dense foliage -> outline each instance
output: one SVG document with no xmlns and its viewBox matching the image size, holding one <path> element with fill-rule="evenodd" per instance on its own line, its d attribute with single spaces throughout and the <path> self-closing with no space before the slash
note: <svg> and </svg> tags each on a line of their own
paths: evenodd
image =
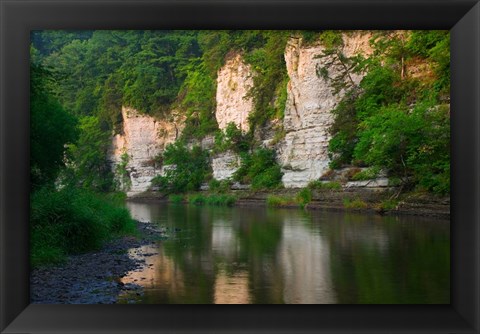
<svg viewBox="0 0 480 334">
<path fill-rule="evenodd" d="M 234 179 L 243 183 L 252 185 L 252 189 L 273 189 L 281 186 L 282 171 L 276 160 L 275 152 L 276 151 L 264 148 L 259 148 L 250 153 L 244 153 L 240 155 L 241 159 L 241 164 L 238 170 L 234 174 Z"/>
<path fill-rule="evenodd" d="M 334 111 L 335 121 L 331 129 L 333 136 L 329 145 L 332 161 L 331 167 L 337 168 L 345 164 L 367 165 L 387 171 L 391 177 L 399 178 L 403 186 L 415 186 L 442 194 L 449 193 L 450 175 L 450 163 L 449 60 L 449 33 L 445 31 L 415 31 L 410 33 L 400 32 L 378 32 L 371 41 L 374 51 L 373 55 L 367 58 L 343 59 L 352 71 L 367 73 L 359 85 L 339 82 L 336 88 L 346 92 L 345 97 Z M 327 50 L 328 55 L 339 52 L 340 47 L 335 45 Z"/>
<path fill-rule="evenodd" d="M 31 65 L 31 92 L 30 101 L 31 109 L 30 113 L 31 121 L 30 133 L 31 143 L 30 168 L 31 188 L 35 189 L 45 184 L 51 184 L 55 181 L 64 162 L 64 144 L 75 141 L 77 135 L 76 128 L 76 119 L 72 115 L 68 114 L 58 101 L 55 98 L 52 92 L 53 78 L 50 72 L 39 66 Z"/>
<path fill-rule="evenodd" d="M 127 209 L 122 206 L 121 199 L 111 196 L 100 195 L 80 188 L 68 187 L 59 190 L 49 187 L 45 187 L 33 193 L 31 200 L 31 210 L 30 219 L 31 229 L 30 233 L 31 237 L 31 264 L 34 266 L 62 261 L 69 254 L 83 252 L 99 248 L 103 242 L 117 235 L 125 233 L 132 233 L 135 226 Z"/>
<path fill-rule="evenodd" d="M 199 190 L 202 183 L 211 173 L 208 158 L 208 152 L 204 151 L 199 146 L 195 146 L 190 150 L 182 141 L 178 141 L 167 146 L 163 154 L 163 162 L 166 168 L 164 175 L 156 176 L 152 181 L 152 185 L 157 186 L 163 193 L 181 193 L 190 191 Z"/>
<path fill-rule="evenodd" d="M 68 146 L 68 153 L 72 160 L 70 167 L 71 172 L 69 176 L 74 176 L 67 181 L 70 183 L 74 183 L 84 188 L 102 192 L 106 192 L 112 190 L 113 184 L 113 174 L 110 166 L 107 160 L 107 154 L 110 143 L 110 133 L 101 129 L 99 119 L 93 116 L 85 116 L 80 119 L 78 128 L 80 135 L 77 142 Z"/>
<path fill-rule="evenodd" d="M 69 254 L 87 251 L 100 247 L 102 242 L 120 233 L 133 233 L 134 224 L 128 212 L 118 198 L 98 194 L 91 190 L 104 191 L 111 190 L 109 182 L 111 174 L 105 160 L 109 133 L 102 130 L 96 117 L 90 116 L 79 119 L 60 104 L 56 97 L 57 80 L 51 72 L 40 65 L 31 64 L 31 95 L 30 99 L 31 111 L 31 171 L 30 236 L 31 264 L 35 266 L 62 261 Z"/>
<path fill-rule="evenodd" d="M 238 153 L 242 152 L 246 152 L 250 149 L 251 138 L 250 134 L 245 134 L 237 127 L 235 123 L 230 122 L 224 130 L 220 130 L 215 133 L 214 144 L 215 144 L 214 151 L 217 152 L 224 152 L 228 150 L 231 150 Z"/>
</svg>

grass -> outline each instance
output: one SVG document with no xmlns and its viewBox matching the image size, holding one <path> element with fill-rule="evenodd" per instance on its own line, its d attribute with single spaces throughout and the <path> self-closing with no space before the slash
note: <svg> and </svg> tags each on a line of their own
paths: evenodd
<svg viewBox="0 0 480 334">
<path fill-rule="evenodd" d="M 223 206 L 233 206 L 236 202 L 236 197 L 231 195 L 221 194 L 213 194 L 209 195 L 197 194 L 193 194 L 188 197 L 188 201 L 190 204 L 197 205 Z"/>
<path fill-rule="evenodd" d="M 399 203 L 399 201 L 394 199 L 389 199 L 382 201 L 380 204 L 380 208 L 383 210 L 388 211 L 396 209 Z"/>
<path fill-rule="evenodd" d="M 44 188 L 35 192 L 31 198 L 30 233 L 31 265 L 35 267 L 43 265 L 63 262 L 67 255 L 85 252 L 100 248 L 104 242 L 116 236 L 135 233 L 135 224 L 131 217 L 129 211 L 123 206 L 122 195 L 101 195 L 77 188 L 65 188 L 59 191 L 51 188 Z"/>
<path fill-rule="evenodd" d="M 298 205 L 297 201 L 293 198 L 292 197 L 284 196 L 268 195 L 266 199 L 266 202 L 267 206 L 272 207 L 281 207 L 285 206 Z"/>
<path fill-rule="evenodd" d="M 229 195 L 211 195 L 206 197 L 206 204 L 208 205 L 221 206 L 232 206 L 235 204 L 236 200 L 237 199 L 233 196 Z"/>
<path fill-rule="evenodd" d="M 344 198 L 343 201 L 343 206 L 347 209 L 364 209 L 368 208 L 368 204 L 364 201 L 358 198 L 351 200 L 353 199 L 348 198 Z"/>
<path fill-rule="evenodd" d="M 304 208 L 307 204 L 311 202 L 312 198 L 312 193 L 311 189 L 307 188 L 304 188 L 298 192 L 296 196 L 296 200 L 300 207 Z"/>
<path fill-rule="evenodd" d="M 168 199 L 169 202 L 175 204 L 179 204 L 183 203 L 184 199 L 184 196 L 180 194 L 173 194 L 169 196 Z"/>
<path fill-rule="evenodd" d="M 188 196 L 188 202 L 191 204 L 197 205 L 201 205 L 205 204 L 205 202 L 206 196 L 201 194 L 194 194 Z"/>
<path fill-rule="evenodd" d="M 231 182 L 228 180 L 221 180 L 221 181 L 214 179 L 212 179 L 209 183 L 209 191 L 216 193 L 224 193 L 228 192 L 231 188 Z"/>
</svg>

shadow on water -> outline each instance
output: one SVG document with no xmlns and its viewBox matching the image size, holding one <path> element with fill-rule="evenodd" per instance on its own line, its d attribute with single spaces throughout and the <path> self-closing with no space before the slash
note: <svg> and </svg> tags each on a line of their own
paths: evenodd
<svg viewBox="0 0 480 334">
<path fill-rule="evenodd" d="M 140 284 L 144 289 L 144 295 L 134 297 L 137 303 L 258 303 L 262 304 L 283 303 L 347 304 L 382 303 L 449 303 L 450 243 L 449 222 L 415 217 L 393 217 L 316 211 L 308 212 L 288 209 L 201 207 L 160 203 L 127 203 L 132 215 L 137 220 L 149 221 L 167 230 L 170 238 L 157 244 L 130 250 L 131 257 L 140 252 L 148 255 L 144 269 L 128 273 L 122 282 Z M 123 297 L 124 302 L 133 299 L 128 295 Z"/>
</svg>

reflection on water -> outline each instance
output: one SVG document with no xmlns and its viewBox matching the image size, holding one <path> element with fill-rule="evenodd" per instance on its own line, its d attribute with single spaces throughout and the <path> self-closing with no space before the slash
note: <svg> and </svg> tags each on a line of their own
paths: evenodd
<svg viewBox="0 0 480 334">
<path fill-rule="evenodd" d="M 248 279 L 248 273 L 246 270 L 237 272 L 232 274 L 227 273 L 225 270 L 219 270 L 215 278 L 214 297 L 214 304 L 246 304 L 251 303 Z"/>
<path fill-rule="evenodd" d="M 130 255 L 135 256 L 139 252 L 147 255 L 146 266 L 141 270 L 131 272 L 123 279 L 123 283 L 135 283 L 144 287 L 144 295 L 136 300 L 140 303 L 215 303 L 219 304 L 272 303 L 330 304 L 335 303 L 449 303 L 450 236 L 448 222 L 408 217 L 403 218 L 326 212 L 306 212 L 299 210 L 288 210 L 257 208 L 220 208 L 171 205 L 160 203 L 127 203 L 132 215 L 137 220 L 147 221 L 172 231 L 170 238 L 157 244 L 130 250 Z"/>
<path fill-rule="evenodd" d="M 335 299 L 330 270 L 330 258 L 328 242 L 318 234 L 310 233 L 307 229 L 297 228 L 286 223 L 283 227 L 283 237 L 279 246 L 280 254 L 277 264 L 282 270 L 284 285 L 283 297 L 285 303 L 295 303 L 326 304 L 335 303 Z"/>
</svg>

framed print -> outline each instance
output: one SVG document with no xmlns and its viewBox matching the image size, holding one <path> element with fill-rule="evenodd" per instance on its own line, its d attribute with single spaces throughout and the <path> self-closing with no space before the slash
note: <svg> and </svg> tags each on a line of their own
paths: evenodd
<svg viewBox="0 0 480 334">
<path fill-rule="evenodd" d="M 1 43 L 0 194 L 1 243 L 0 328 L 1 333 L 80 332 L 90 333 L 115 332 L 219 332 L 320 332 L 478 333 L 480 329 L 479 259 L 480 77 L 480 3 L 471 0 L 393 1 L 214 1 L 112 0 L 86 1 L 0 0 Z M 145 190 L 169 194 L 169 202 L 214 203 L 224 205 L 236 200 L 224 194 L 225 178 L 230 189 L 246 192 L 244 200 L 259 200 L 248 192 L 251 186 L 268 193 L 260 199 L 271 206 L 322 209 L 322 192 L 350 188 L 351 197 L 340 194 L 336 200 L 343 209 L 363 213 L 369 210 L 382 214 L 367 223 L 351 215 L 347 227 L 337 215 L 323 216 L 322 228 L 305 233 L 287 220 L 311 224 L 299 214 L 265 215 L 255 218 L 252 212 L 223 210 L 211 230 L 194 230 L 200 235 L 207 234 L 208 245 L 190 233 L 189 216 L 202 221 L 215 215 L 209 210 L 156 208 L 144 219 L 145 206 L 128 204 L 139 224 L 155 219 L 186 222 L 148 232 L 181 241 L 161 248 L 142 248 L 141 253 L 164 254 L 157 259 L 167 269 L 156 274 L 169 283 L 167 293 L 156 286 L 144 293 L 134 289 L 144 280 L 133 271 L 118 283 L 115 274 L 96 273 L 111 284 L 96 286 L 91 275 L 90 290 L 100 295 L 101 289 L 123 287 L 123 299 L 82 300 L 82 289 L 61 292 L 61 301 L 43 286 L 61 284 L 49 271 L 31 277 L 31 264 L 52 261 L 72 253 L 96 248 L 111 233 L 123 232 L 129 221 L 105 199 L 80 192 L 79 185 L 93 189 L 120 189 L 133 196 Z M 404 186 L 448 195 L 437 207 L 449 206 L 449 226 L 429 221 L 424 230 L 408 220 L 408 229 L 397 231 L 402 219 L 388 222 L 388 232 L 378 226 L 402 205 L 398 197 Z M 45 209 L 68 213 L 72 206 L 79 212 L 65 214 L 71 220 L 61 226 L 71 238 L 42 249 L 58 232 L 35 221 Z M 113 134 L 113 152 L 109 145 L 110 170 L 81 159 L 105 151 L 101 135 L 109 131 Z M 61 68 L 75 68 L 63 88 L 41 91 L 52 84 L 46 73 Z M 39 200 L 40 185 L 53 184 L 53 194 L 64 190 L 65 211 L 61 201 Z M 349 118 L 346 122 L 307 113 L 324 105 Z M 100 227 L 87 224 L 101 212 L 83 208 L 89 205 L 111 209 Z M 51 136 L 42 137 L 49 149 L 40 149 L 31 139 L 43 136 L 34 125 L 44 122 Z M 309 80 L 293 80 L 309 70 L 315 79 L 329 84 L 319 93 Z M 302 160 L 307 154 L 328 155 L 329 163 L 309 165 Z M 367 187 L 374 181 L 372 200 L 358 197 L 352 187 Z M 155 142 L 145 142 L 149 131 L 166 139 L 160 156 Z M 364 290 L 353 290 L 341 280 L 350 275 L 363 284 Z M 232 113 L 248 104 L 271 115 Z M 381 270 L 382 265 L 389 266 L 385 249 L 404 267 Z M 176 109 L 162 124 L 153 116 L 164 115 L 164 104 Z M 214 126 L 201 112 L 216 104 Z M 75 121 L 67 117 L 53 97 L 75 112 Z M 81 234 L 86 225 L 104 238 L 97 240 Z M 324 121 L 336 129 L 324 134 L 316 126 Z M 381 187 L 388 187 L 388 198 L 374 199 Z M 216 248 L 197 257 L 189 249 Z M 95 68 L 77 66 L 89 56 Z M 236 231 L 222 220 L 235 216 Z M 256 305 L 192 305 L 191 304 L 251 303 Z M 404 36 L 413 31 L 433 31 L 412 35 L 417 44 Z M 333 274 L 315 270 L 326 262 Z M 201 145 L 192 144 L 199 132 L 210 134 L 200 138 Z M 122 256 L 124 249 L 111 248 L 109 254 Z M 132 145 L 135 141 L 148 147 L 145 153 Z M 192 191 L 214 189 L 211 197 Z M 203 166 L 209 158 L 221 168 Z M 345 57 L 348 48 L 363 51 Z M 387 282 L 392 275 L 402 276 L 396 283 Z M 408 140 L 398 140 L 399 133 L 412 135 Z M 422 57 L 434 59 L 431 65 L 422 64 Z M 341 102 L 331 97 L 331 90 L 341 95 Z M 260 231 L 255 231 L 254 219 L 262 222 Z M 375 102 L 391 96 L 392 104 Z M 230 45 L 242 45 L 238 52 L 231 52 Z M 271 96 L 263 105 L 259 93 Z M 398 49 L 412 52 L 407 60 Z M 204 145 L 216 156 L 204 155 Z M 396 73 L 382 70 L 389 63 Z M 383 36 L 373 45 L 373 35 Z M 260 141 L 264 149 L 251 148 Z M 106 261 L 98 252 L 98 264 Z M 385 234 L 397 233 L 391 241 Z M 74 270 L 95 271 L 79 266 Z M 414 105 L 422 95 L 422 106 Z M 128 305 L 106 305 L 113 301 Z M 280 303 L 309 305 L 268 305 Z M 48 31 L 64 31 L 48 36 Z"/>
</svg>

